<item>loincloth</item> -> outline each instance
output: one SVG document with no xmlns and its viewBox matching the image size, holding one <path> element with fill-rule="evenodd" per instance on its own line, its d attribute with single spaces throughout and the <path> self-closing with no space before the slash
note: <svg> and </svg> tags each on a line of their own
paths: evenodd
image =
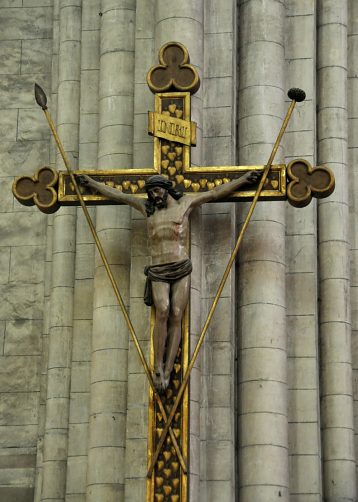
<svg viewBox="0 0 358 502">
<path fill-rule="evenodd" d="M 181 261 L 158 265 L 146 266 L 143 273 L 147 276 L 144 294 L 144 303 L 149 306 L 153 305 L 152 286 L 151 282 L 165 282 L 171 284 L 188 275 L 192 272 L 192 265 L 191 260 L 188 258 Z"/>
</svg>

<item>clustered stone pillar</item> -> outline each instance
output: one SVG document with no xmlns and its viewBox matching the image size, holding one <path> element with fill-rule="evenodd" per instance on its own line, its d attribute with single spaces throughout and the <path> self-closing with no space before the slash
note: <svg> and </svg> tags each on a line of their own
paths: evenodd
<svg viewBox="0 0 358 502">
<path fill-rule="evenodd" d="M 287 368 L 285 308 L 285 212 L 283 202 L 259 202 L 256 208 L 244 239 L 239 264 L 239 308 L 238 312 L 239 330 L 239 438 L 238 460 L 239 464 L 239 498 L 241 502 L 254 502 L 288 501 L 287 386 Z M 245 0 L 240 3 L 239 55 L 240 59 L 239 78 L 239 164 L 266 164 L 281 125 L 284 114 L 284 33 L 285 7 L 282 1 Z M 280 149 L 274 162 L 282 161 L 282 149 Z M 242 222 L 248 208 L 240 213 Z"/>
<path fill-rule="evenodd" d="M 210 502 L 235 500 L 236 463 L 235 458 L 236 447 L 235 440 L 235 392 L 237 388 L 235 378 L 236 335 L 235 324 L 235 266 L 233 266 L 209 327 L 201 353 L 201 375 L 198 399 L 200 406 L 200 500 Z M 237 60 L 236 41 L 237 20 L 236 3 L 231 0 L 209 1 L 204 2 L 204 58 L 202 88 L 203 92 L 203 115 L 202 154 L 204 166 L 214 166 L 237 165 L 236 152 L 236 86 Z M 236 228 L 236 204 L 219 202 L 202 206 L 202 252 L 201 257 L 202 279 L 201 285 L 202 317 L 201 327 L 214 299 L 219 284 L 235 244 Z"/>
<path fill-rule="evenodd" d="M 349 213 L 347 147 L 347 1 L 319 0 L 318 8 L 318 164 L 326 163 L 334 170 L 336 185 L 334 193 L 327 199 L 319 202 L 319 247 L 320 297 L 321 393 L 323 479 L 324 499 L 328 502 L 352 501 L 356 499 L 355 462 L 353 434 L 353 414 L 351 344 L 349 243 Z"/>
<path fill-rule="evenodd" d="M 81 207 L 77 207 L 76 221 L 76 246 L 75 271 L 72 358 L 69 422 L 69 436 L 66 493 L 66 502 L 86 502 L 86 484 L 87 466 L 90 376 L 91 346 L 93 307 L 94 245 L 93 238 Z M 82 5 L 81 60 L 80 119 L 79 136 L 79 152 L 78 169 L 96 169 L 97 165 L 98 130 L 98 99 L 100 0 L 86 0 Z M 95 217 L 95 208 L 88 208 L 93 221 Z"/>
<path fill-rule="evenodd" d="M 318 502 L 322 501 L 321 476 L 319 390 L 318 323 L 317 267 L 317 203 L 314 198 L 307 207 L 299 209 L 287 204 L 286 211 L 286 254 L 287 272 L 286 279 L 288 359 L 288 416 L 289 438 L 290 496 L 297 502 Z M 306 98 L 304 102 L 297 104 L 284 138 L 286 164 L 296 158 L 304 158 L 313 165 L 316 165 L 316 90 L 315 86 L 316 64 L 316 44 L 315 37 L 302 37 L 302 33 L 316 33 L 316 3 L 292 0 L 287 3 L 285 58 L 287 62 L 287 88 L 298 87 L 305 90 Z"/>
<path fill-rule="evenodd" d="M 89 424 L 89 440 L 87 482 L 87 502 L 105 501 L 110 502 L 117 502 L 124 499 L 126 418 L 127 400 L 127 378 L 128 330 L 100 258 L 97 252 L 95 262 L 94 303 L 91 371 L 91 400 Z M 130 168 L 132 164 L 133 120 L 134 54 L 135 0 L 103 0 L 101 7 L 100 76 L 99 83 L 99 128 L 98 169 Z M 126 306 L 128 307 L 130 247 L 130 211 L 128 207 L 111 206 L 107 208 L 97 208 L 96 223 L 97 230 Z"/>
<path fill-rule="evenodd" d="M 50 304 L 50 334 L 48 371 L 46 417 L 44 447 L 42 501 L 65 501 L 67 457 L 69 399 L 71 368 L 72 326 L 75 246 L 75 210 L 62 208 L 54 218 L 52 268 L 52 284 Z M 78 154 L 79 97 L 80 77 L 81 0 L 60 0 L 60 22 L 59 72 L 58 83 L 57 124 L 59 134 L 71 163 L 74 168 Z M 57 159 L 57 169 L 63 169 L 63 161 L 59 155 Z"/>
<path fill-rule="evenodd" d="M 43 451 L 46 416 L 47 388 L 47 376 L 49 347 L 50 313 L 51 290 L 53 233 L 53 215 L 49 216 L 47 221 L 46 242 L 45 273 L 44 280 L 44 317 L 43 322 L 42 345 L 41 375 L 40 394 L 39 431 L 38 435 L 35 484 L 34 502 L 40 502 L 43 482 Z M 59 0 L 54 0 L 53 7 L 53 31 L 52 54 L 51 67 L 52 71 L 51 80 L 51 110 L 53 119 L 56 123 L 57 111 L 58 64 L 59 46 Z M 56 169 L 56 147 L 54 139 L 51 137 L 50 148 L 50 165 Z"/>
<path fill-rule="evenodd" d="M 351 233 L 351 300 L 353 367 L 353 381 L 358 382 L 358 268 L 358 200 L 357 196 L 358 190 L 358 3 L 354 0 L 349 0 L 348 9 L 348 165 L 353 181 L 349 183 L 350 191 Z M 357 472 L 357 462 L 358 414 L 357 410 L 358 402 L 358 388 L 355 384 L 353 387 L 354 409 L 354 423 L 356 455 L 356 474 Z"/>
<path fill-rule="evenodd" d="M 125 501 L 146 501 L 147 448 L 148 428 L 148 389 L 147 378 L 132 340 L 129 339 L 128 368 L 127 430 L 126 435 L 126 460 Z M 157 56 L 154 52 L 154 18 L 155 0 L 138 0 L 136 6 L 136 19 L 134 103 L 134 130 L 133 153 L 133 166 L 137 168 L 147 168 L 153 166 L 153 138 L 148 135 L 148 110 L 154 110 L 154 97 L 147 85 L 146 76 L 150 66 L 155 64 Z M 144 267 L 150 263 L 150 259 L 147 244 L 147 231 L 146 218 L 136 210 L 132 209 L 131 220 L 131 260 L 130 283 L 130 317 L 140 344 L 149 364 L 150 332 L 150 320 L 151 308 L 145 305 L 143 299 L 144 286 L 145 282 Z"/>
</svg>

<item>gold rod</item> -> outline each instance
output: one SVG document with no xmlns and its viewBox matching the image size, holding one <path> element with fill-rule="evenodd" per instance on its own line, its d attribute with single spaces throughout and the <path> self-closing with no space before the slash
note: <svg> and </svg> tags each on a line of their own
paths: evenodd
<svg viewBox="0 0 358 502">
<path fill-rule="evenodd" d="M 187 384 L 193 367 L 205 337 L 207 330 L 216 307 L 237 254 L 246 230 L 265 182 L 285 130 L 286 129 L 296 103 L 294 99 L 291 102 L 269 158 L 264 170 L 262 177 L 240 232 L 234 249 L 232 253 L 214 299 L 191 359 L 180 388 L 172 408 L 161 435 L 147 475 L 149 478 L 152 472 L 174 416 Z"/>
<path fill-rule="evenodd" d="M 90 215 L 84 201 L 81 193 L 78 187 L 77 182 L 70 167 L 66 154 L 50 114 L 46 106 L 42 106 L 43 110 L 50 128 L 54 137 L 62 158 L 72 182 L 89 226 L 102 260 L 108 276 L 113 288 L 115 295 L 120 306 L 128 328 L 136 348 L 150 385 L 152 388 L 161 413 L 166 422 L 167 416 L 161 400 L 155 388 L 151 373 L 142 350 L 139 343 L 132 324 L 110 267 L 103 248 L 98 236 Z M 170 427 L 170 435 L 178 456 L 182 468 L 185 474 L 187 471 L 186 462 L 182 455 L 174 434 Z"/>
</svg>

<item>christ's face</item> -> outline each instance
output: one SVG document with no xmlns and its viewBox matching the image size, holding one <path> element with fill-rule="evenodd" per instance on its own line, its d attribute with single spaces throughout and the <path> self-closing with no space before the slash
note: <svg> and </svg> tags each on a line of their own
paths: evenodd
<svg viewBox="0 0 358 502">
<path fill-rule="evenodd" d="M 156 207 L 159 209 L 165 208 L 167 206 L 167 202 L 168 192 L 167 190 L 161 187 L 155 187 L 149 190 L 148 189 L 148 194 L 153 201 Z"/>
</svg>

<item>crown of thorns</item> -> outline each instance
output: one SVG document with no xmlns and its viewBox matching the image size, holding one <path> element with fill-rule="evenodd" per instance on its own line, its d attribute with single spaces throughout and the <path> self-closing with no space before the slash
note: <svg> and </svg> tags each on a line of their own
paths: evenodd
<svg viewBox="0 0 358 502">
<path fill-rule="evenodd" d="M 163 188 L 167 190 L 173 189 L 173 185 L 171 181 L 160 175 L 154 175 L 152 176 L 146 180 L 145 187 L 146 192 L 147 192 L 151 189 L 157 187 Z"/>
</svg>

